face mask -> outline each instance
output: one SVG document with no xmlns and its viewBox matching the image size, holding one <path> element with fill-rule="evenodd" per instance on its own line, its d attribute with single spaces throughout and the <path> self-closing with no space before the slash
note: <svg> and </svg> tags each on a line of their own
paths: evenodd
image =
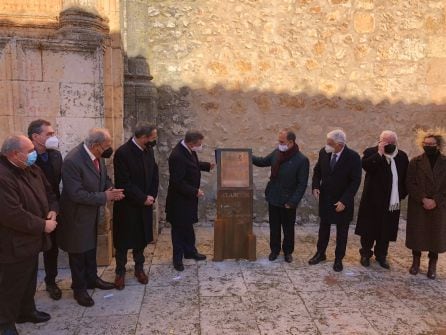
<svg viewBox="0 0 446 335">
<path fill-rule="evenodd" d="M 101 157 L 105 158 L 109 158 L 111 157 L 113 153 L 113 149 L 111 147 L 109 148 L 104 151 L 103 152 L 101 155 Z"/>
<path fill-rule="evenodd" d="M 56 136 L 52 136 L 48 138 L 45 143 L 45 147 L 48 149 L 52 149 L 55 150 L 59 148 L 59 141 L 57 137 Z"/>
<path fill-rule="evenodd" d="M 439 149 L 435 146 L 423 146 L 423 150 L 424 150 L 427 156 L 433 156 L 437 154 L 438 150 Z"/>
<path fill-rule="evenodd" d="M 197 147 L 193 147 L 191 150 L 195 152 L 201 152 L 203 149 L 203 145 L 201 145 Z"/>
<path fill-rule="evenodd" d="M 149 147 L 154 147 L 157 143 L 157 141 L 155 140 L 151 141 L 150 141 L 146 143 L 146 146 Z"/>
<path fill-rule="evenodd" d="M 388 144 L 384 146 L 384 152 L 387 154 L 392 154 L 396 149 L 396 145 L 394 144 Z"/>
<path fill-rule="evenodd" d="M 279 144 L 278 146 L 278 150 L 282 152 L 286 152 L 288 150 L 288 146 L 285 144 Z"/>
<path fill-rule="evenodd" d="M 27 154 L 27 160 L 25 164 L 28 166 L 32 166 L 36 161 L 38 156 L 36 151 L 35 150 Z"/>
<path fill-rule="evenodd" d="M 325 144 L 325 149 L 326 153 L 333 153 L 335 151 L 334 147 L 331 146 L 327 144 L 326 146 Z"/>
</svg>

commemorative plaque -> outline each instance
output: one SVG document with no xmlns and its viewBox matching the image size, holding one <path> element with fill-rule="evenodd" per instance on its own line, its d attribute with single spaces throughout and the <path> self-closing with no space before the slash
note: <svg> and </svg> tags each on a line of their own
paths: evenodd
<svg viewBox="0 0 446 335">
<path fill-rule="evenodd" d="M 256 238 L 253 232 L 253 210 L 252 165 L 252 151 L 249 149 L 216 149 L 217 172 L 218 178 L 217 184 L 218 188 L 217 193 L 217 218 L 214 227 L 214 261 L 221 261 L 225 259 L 247 259 L 253 261 L 256 259 Z"/>
</svg>

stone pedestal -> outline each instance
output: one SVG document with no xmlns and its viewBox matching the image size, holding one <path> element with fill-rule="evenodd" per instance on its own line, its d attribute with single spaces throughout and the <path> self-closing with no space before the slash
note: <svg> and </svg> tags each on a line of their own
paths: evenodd
<svg viewBox="0 0 446 335">
<path fill-rule="evenodd" d="M 218 149 L 216 153 L 218 168 L 217 214 L 217 218 L 214 227 L 214 261 L 221 261 L 225 259 L 247 259 L 251 261 L 256 261 L 256 237 L 253 233 L 253 200 L 252 177 L 252 167 L 251 150 L 247 149 Z"/>
</svg>

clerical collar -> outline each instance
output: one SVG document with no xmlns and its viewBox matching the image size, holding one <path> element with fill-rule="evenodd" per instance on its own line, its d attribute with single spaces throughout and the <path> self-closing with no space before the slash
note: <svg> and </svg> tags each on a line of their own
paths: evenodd
<svg viewBox="0 0 446 335">
<path fill-rule="evenodd" d="M 144 149 L 136 142 L 135 137 L 132 137 L 132 142 L 142 151 L 144 151 Z"/>
<path fill-rule="evenodd" d="M 187 146 L 184 140 L 182 140 L 181 143 L 188 151 L 191 155 L 192 153 L 191 149 Z"/>
</svg>

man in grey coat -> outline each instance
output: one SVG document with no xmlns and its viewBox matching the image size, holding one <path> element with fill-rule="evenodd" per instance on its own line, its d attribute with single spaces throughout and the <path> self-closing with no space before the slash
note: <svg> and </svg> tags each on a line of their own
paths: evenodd
<svg viewBox="0 0 446 335">
<path fill-rule="evenodd" d="M 113 289 L 115 285 L 104 281 L 97 276 L 96 252 L 97 244 L 97 227 L 99 218 L 100 208 L 106 205 L 107 201 L 118 201 L 124 198 L 123 190 L 113 188 L 107 172 L 103 158 L 109 158 L 113 152 L 111 145 L 111 137 L 107 129 L 93 128 L 89 133 L 85 141 L 70 151 L 66 157 L 62 167 L 62 175 L 63 189 L 60 202 L 60 224 L 57 231 L 57 237 L 59 245 L 63 250 L 69 253 L 69 260 L 72 277 L 72 288 L 74 292 L 74 297 L 80 305 L 88 307 L 94 305 L 93 301 L 86 289 Z"/>
</svg>

